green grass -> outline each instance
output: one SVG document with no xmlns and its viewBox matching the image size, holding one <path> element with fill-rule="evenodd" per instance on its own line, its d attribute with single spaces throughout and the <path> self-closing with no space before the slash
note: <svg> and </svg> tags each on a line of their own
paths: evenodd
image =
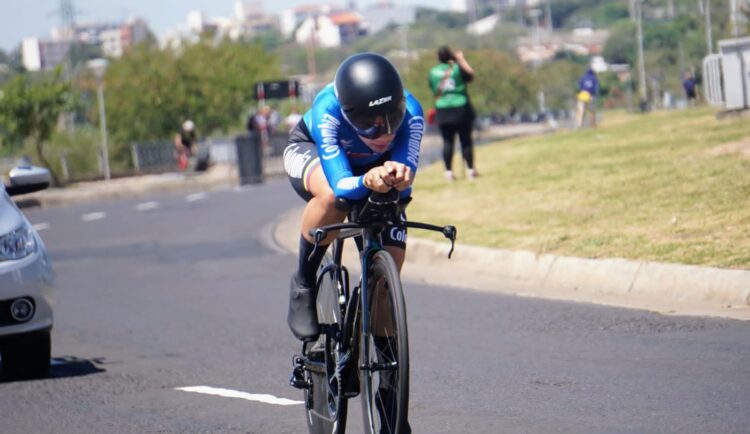
<svg viewBox="0 0 750 434">
<path fill-rule="evenodd" d="M 717 120 L 712 109 L 700 108 L 676 112 L 662 112 L 645 115 L 606 112 L 600 128 L 499 142 L 476 150 L 477 168 L 481 176 L 472 182 L 461 179 L 451 184 L 444 181 L 442 163 L 420 169 L 415 186 L 415 200 L 409 209 L 409 219 L 445 224 L 452 223 L 459 228 L 459 243 L 594 258 L 615 257 L 744 269 L 750 269 L 750 153 L 716 153 L 716 147 L 743 140 L 750 141 L 750 118 Z"/>
</svg>

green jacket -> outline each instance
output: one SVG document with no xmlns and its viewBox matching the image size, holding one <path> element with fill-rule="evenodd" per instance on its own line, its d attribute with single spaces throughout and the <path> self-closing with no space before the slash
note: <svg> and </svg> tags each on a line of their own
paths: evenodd
<svg viewBox="0 0 750 434">
<path fill-rule="evenodd" d="M 435 104 L 436 109 L 457 108 L 467 105 L 468 101 L 467 86 L 465 81 L 462 76 L 459 66 L 455 63 L 452 64 L 452 72 L 446 77 L 447 71 L 451 64 L 441 63 L 430 69 L 429 80 L 429 84 L 433 93 L 437 98 Z M 437 97 L 439 91 L 439 87 L 442 87 L 442 93 Z"/>
</svg>

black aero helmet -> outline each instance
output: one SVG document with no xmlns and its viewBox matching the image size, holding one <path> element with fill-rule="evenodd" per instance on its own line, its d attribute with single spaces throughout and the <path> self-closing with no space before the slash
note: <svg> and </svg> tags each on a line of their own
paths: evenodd
<svg viewBox="0 0 750 434">
<path fill-rule="evenodd" d="M 360 53 L 351 56 L 342 62 L 337 71 L 334 84 L 336 95 L 340 103 L 342 112 L 346 120 L 355 130 L 358 135 L 368 138 L 376 138 L 385 134 L 395 133 L 403 121 L 406 107 L 402 81 L 394 65 L 383 56 L 373 53 Z"/>
</svg>

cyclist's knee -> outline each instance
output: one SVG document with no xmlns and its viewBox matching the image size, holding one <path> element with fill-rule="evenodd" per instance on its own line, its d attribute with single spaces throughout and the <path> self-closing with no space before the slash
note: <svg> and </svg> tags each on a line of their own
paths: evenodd
<svg viewBox="0 0 750 434">
<path fill-rule="evenodd" d="M 314 206 L 326 215 L 333 216 L 342 216 L 345 214 L 336 207 L 336 198 L 332 190 L 328 189 L 328 191 L 321 191 L 313 197 L 310 202 L 314 203 Z"/>
</svg>

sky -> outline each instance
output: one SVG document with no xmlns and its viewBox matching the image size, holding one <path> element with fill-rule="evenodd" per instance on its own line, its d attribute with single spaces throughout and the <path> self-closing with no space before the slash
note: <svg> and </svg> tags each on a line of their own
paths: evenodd
<svg viewBox="0 0 750 434">
<path fill-rule="evenodd" d="M 229 17 L 233 15 L 234 0 L 73 0 L 74 7 L 78 11 L 77 22 L 97 21 L 112 22 L 120 22 L 129 18 L 138 17 L 146 19 L 154 32 L 159 35 L 186 22 L 186 17 L 189 11 L 202 10 L 208 17 L 219 16 Z M 59 25 L 60 0 L 0 0 L 0 48 L 7 52 L 17 48 L 23 38 L 31 36 L 46 37 L 52 27 Z M 264 4 L 267 13 L 277 13 L 282 10 L 302 4 L 324 2 L 324 0 L 265 0 Z M 400 4 L 425 4 L 440 8 L 447 8 L 450 0 L 394 0 Z M 360 7 L 370 4 L 375 0 L 358 0 Z"/>
</svg>

